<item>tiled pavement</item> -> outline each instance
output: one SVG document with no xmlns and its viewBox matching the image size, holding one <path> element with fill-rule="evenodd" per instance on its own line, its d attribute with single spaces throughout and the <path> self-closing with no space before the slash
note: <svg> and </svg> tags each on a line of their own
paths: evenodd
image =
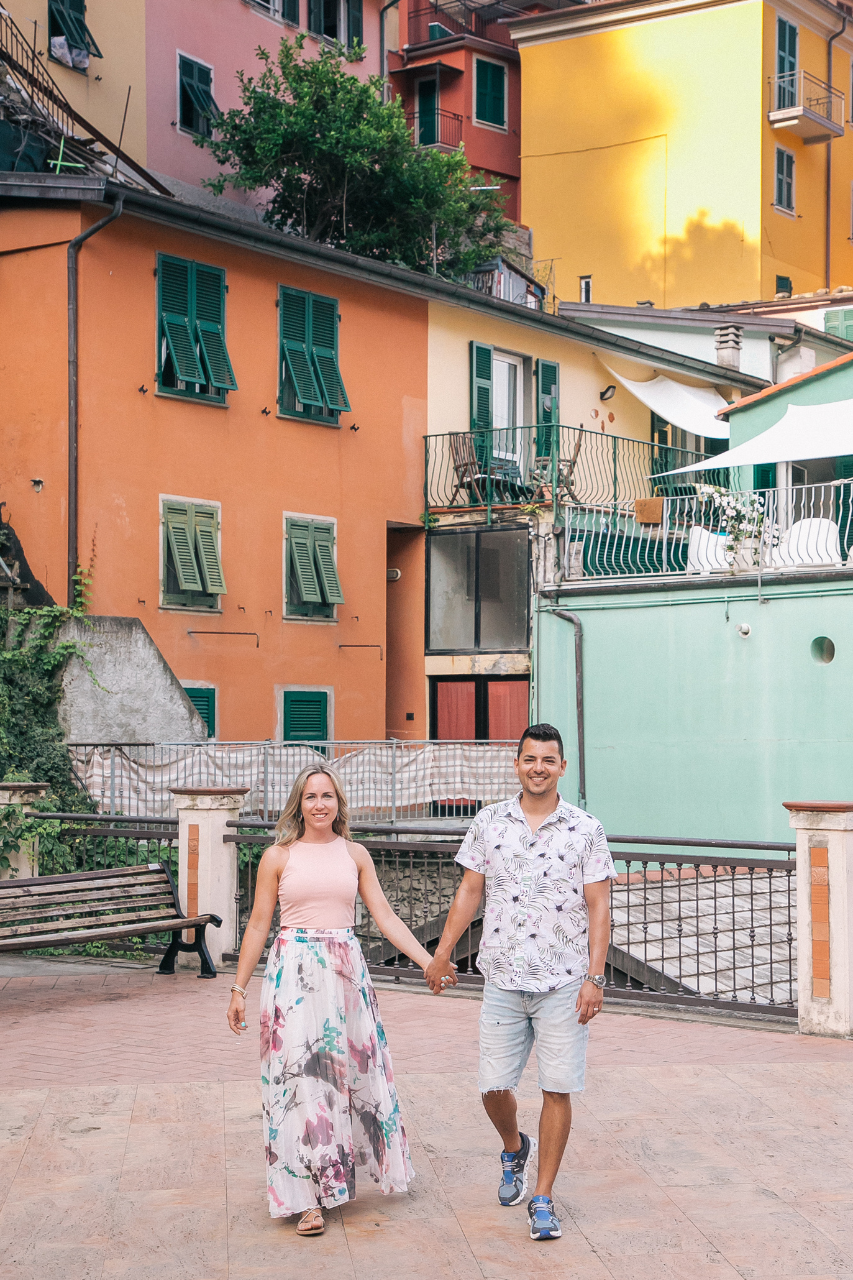
<svg viewBox="0 0 853 1280">
<path fill-rule="evenodd" d="M 127 968 L 105 971 L 43 966 L 38 976 L 0 978 L 0 1280 L 534 1280 L 726 1280 L 730 1277 L 853 1280 L 853 1044 L 758 1029 L 610 1012 L 594 1024 L 586 1092 L 575 1099 L 575 1126 L 558 1188 L 565 1237 L 545 1246 L 528 1241 L 523 1209 L 503 1210 L 495 1204 L 496 1141 L 480 1108 L 476 1086 L 476 1001 L 389 990 L 379 994 L 418 1176 L 409 1195 L 383 1198 L 370 1189 L 332 1218 L 324 1238 L 299 1241 L 290 1222 L 271 1221 L 265 1208 L 255 1037 L 233 1038 L 224 1025 L 227 981 L 203 982 L 186 973 L 170 979 Z M 519 1093 L 524 1119 L 531 1126 L 538 1110 L 535 1079 L 528 1070 Z"/>
</svg>

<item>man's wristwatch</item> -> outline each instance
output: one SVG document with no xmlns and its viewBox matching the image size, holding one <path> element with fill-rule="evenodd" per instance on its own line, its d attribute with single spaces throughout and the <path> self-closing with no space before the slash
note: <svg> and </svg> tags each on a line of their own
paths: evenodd
<svg viewBox="0 0 853 1280">
<path fill-rule="evenodd" d="M 583 980 L 593 983 L 597 988 L 602 989 L 606 986 L 606 979 L 605 975 L 593 975 L 590 973 L 586 973 Z"/>
</svg>

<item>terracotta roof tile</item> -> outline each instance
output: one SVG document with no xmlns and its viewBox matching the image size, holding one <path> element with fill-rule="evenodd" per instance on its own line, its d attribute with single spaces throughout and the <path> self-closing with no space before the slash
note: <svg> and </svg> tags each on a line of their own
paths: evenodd
<svg viewBox="0 0 853 1280">
<path fill-rule="evenodd" d="M 797 375 L 781 383 L 776 383 L 758 392 L 735 401 L 724 409 L 719 411 L 716 416 L 721 418 L 734 411 L 746 407 L 776 394 L 785 389 L 796 385 L 834 369 L 853 362 L 853 351 L 806 372 Z"/>
</svg>

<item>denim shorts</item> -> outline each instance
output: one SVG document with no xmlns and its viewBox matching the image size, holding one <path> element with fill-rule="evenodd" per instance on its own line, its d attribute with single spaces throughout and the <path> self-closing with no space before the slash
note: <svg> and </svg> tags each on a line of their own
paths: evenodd
<svg viewBox="0 0 853 1280">
<path fill-rule="evenodd" d="M 539 1088 L 548 1092 L 571 1093 L 583 1090 L 589 1027 L 579 1023 L 575 1007 L 581 981 L 551 992 L 528 992 L 502 989 L 486 982 L 479 1024 L 480 1029 L 479 1086 L 481 1093 L 516 1089 L 535 1041 L 537 1057 Z"/>
</svg>

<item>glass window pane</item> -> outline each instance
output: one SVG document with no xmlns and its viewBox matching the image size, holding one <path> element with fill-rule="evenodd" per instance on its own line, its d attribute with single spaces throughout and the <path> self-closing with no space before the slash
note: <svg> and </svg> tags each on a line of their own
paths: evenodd
<svg viewBox="0 0 853 1280">
<path fill-rule="evenodd" d="M 508 530 L 497 532 L 483 532 L 480 538 L 480 648 L 492 650 L 526 649 L 528 625 L 528 534 L 526 530 Z"/>
<path fill-rule="evenodd" d="M 460 534 L 456 535 L 434 536 L 429 538 L 430 554 L 429 646 L 432 649 L 473 649 L 475 609 L 473 582 L 474 574 L 475 534 Z"/>
</svg>

